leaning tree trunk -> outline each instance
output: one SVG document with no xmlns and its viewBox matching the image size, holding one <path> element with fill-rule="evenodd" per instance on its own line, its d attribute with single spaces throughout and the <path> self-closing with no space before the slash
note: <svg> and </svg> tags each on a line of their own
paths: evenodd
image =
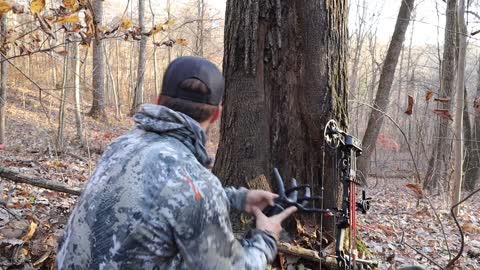
<svg viewBox="0 0 480 270">
<path fill-rule="evenodd" d="M 92 106 L 90 111 L 91 112 L 87 113 L 95 119 L 106 119 L 105 104 L 105 76 L 104 57 L 102 43 L 103 43 L 102 39 L 97 36 L 93 42 L 92 65 L 92 81 L 93 93 Z M 99 26 L 102 22 L 103 16 L 103 0 L 94 0 L 93 3 L 95 25 Z"/>
<path fill-rule="evenodd" d="M 317 188 L 323 184 L 326 191 L 324 195 L 324 207 L 333 207 L 338 206 L 334 191 L 338 182 L 333 178 L 332 154 L 328 150 L 323 160 L 324 143 L 323 134 L 324 126 L 329 119 L 334 118 L 338 120 L 341 126 L 345 127 L 348 121 L 347 116 L 347 4 L 346 0 L 324 1 L 277 1 L 259 0 L 245 1 L 227 0 L 225 32 L 224 73 L 226 81 L 226 91 L 224 101 L 224 111 L 221 123 L 221 137 L 216 161 L 213 170 L 226 185 L 241 186 L 248 186 L 247 181 L 261 174 L 271 176 L 273 167 L 277 167 L 286 180 L 294 177 L 301 183 L 313 183 Z M 333 218 L 325 222 L 328 230 L 333 228 Z M 325 174 L 322 180 L 322 170 L 325 165 Z"/>
<path fill-rule="evenodd" d="M 374 104 L 373 104 L 377 110 L 372 110 L 362 142 L 363 148 L 363 153 L 358 162 L 358 169 L 363 173 L 360 173 L 360 179 L 366 184 L 366 178 L 368 174 L 370 157 L 374 150 L 375 149 L 376 141 L 383 124 L 383 115 L 380 111 L 385 112 L 387 111 L 391 89 L 397 64 L 404 40 L 406 32 L 414 5 L 414 0 L 402 0 L 395 27 L 383 66 L 375 99 Z"/>
<path fill-rule="evenodd" d="M 6 117 L 7 95 L 7 63 L 4 59 L 5 54 L 6 56 L 6 51 L 2 50 L 0 59 L 4 60 L 0 64 L 0 145 L 6 144 Z M 0 15 L 0 29 L 2 44 L 6 33 L 6 15 Z"/>
<path fill-rule="evenodd" d="M 426 188 L 433 189 L 437 188 L 440 181 L 448 179 L 448 172 L 451 150 L 451 141 L 449 138 L 450 120 L 441 117 L 437 117 L 438 119 L 435 124 L 435 131 L 432 150 L 428 165 L 426 177 L 424 185 Z M 439 98 L 444 98 L 452 100 L 455 86 L 455 63 L 456 25 L 457 27 L 456 18 L 456 0 L 448 0 L 447 4 L 446 19 L 445 34 L 442 66 L 441 69 L 441 82 Z M 437 109 L 450 110 L 451 106 L 451 102 L 438 104 Z"/>
</svg>

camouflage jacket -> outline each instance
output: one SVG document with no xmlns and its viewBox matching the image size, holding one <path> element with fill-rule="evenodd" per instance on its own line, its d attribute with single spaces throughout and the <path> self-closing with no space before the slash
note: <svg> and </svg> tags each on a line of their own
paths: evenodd
<svg viewBox="0 0 480 270">
<path fill-rule="evenodd" d="M 206 167 L 210 161 L 205 150 L 205 134 L 196 121 L 185 115 L 162 106 L 147 104 L 134 117 L 137 128 L 118 138 L 108 146 L 70 217 L 59 246 L 57 264 L 57 269 L 264 269 L 276 256 L 276 244 L 274 238 L 262 231 L 252 230 L 244 239 L 236 240 L 232 232 L 229 216 L 229 208 L 243 209 L 247 189 L 223 188 L 220 182 Z"/>
</svg>

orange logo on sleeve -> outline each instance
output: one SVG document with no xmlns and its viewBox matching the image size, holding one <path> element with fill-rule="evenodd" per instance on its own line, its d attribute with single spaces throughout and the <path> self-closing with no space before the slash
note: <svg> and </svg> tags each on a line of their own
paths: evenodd
<svg viewBox="0 0 480 270">
<path fill-rule="evenodd" d="M 193 191 L 195 196 L 195 200 L 199 201 L 202 197 L 202 196 L 198 189 L 193 182 L 191 178 L 187 175 L 185 177 L 185 182 L 186 180 L 187 184 L 191 186 L 192 190 Z"/>
</svg>

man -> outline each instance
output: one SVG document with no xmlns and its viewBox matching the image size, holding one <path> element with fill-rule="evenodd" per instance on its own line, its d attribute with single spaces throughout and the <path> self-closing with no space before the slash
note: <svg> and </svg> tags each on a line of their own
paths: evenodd
<svg viewBox="0 0 480 270">
<path fill-rule="evenodd" d="M 134 117 L 136 128 L 112 142 L 106 149 L 69 220 L 58 251 L 57 269 L 264 269 L 276 257 L 276 244 L 281 228 L 281 222 L 295 211 L 294 207 L 268 219 L 260 210 L 272 203 L 276 195 L 265 191 L 229 188 L 224 189 L 218 179 L 206 168 L 211 162 L 205 149 L 205 129 L 219 117 L 224 89 L 223 77 L 214 64 L 200 57 L 180 57 L 170 64 L 164 76 L 162 94 L 157 102 L 164 106 L 149 104 L 143 105 Z M 234 238 L 228 214 L 230 208 L 235 208 L 254 214 L 256 218 L 256 230 L 249 232 L 247 237 L 239 241 Z"/>
</svg>

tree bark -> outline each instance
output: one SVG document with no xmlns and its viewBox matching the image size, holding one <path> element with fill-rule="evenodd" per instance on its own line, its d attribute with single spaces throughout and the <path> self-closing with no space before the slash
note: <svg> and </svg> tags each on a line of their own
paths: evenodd
<svg viewBox="0 0 480 270">
<path fill-rule="evenodd" d="M 71 66 L 72 64 L 72 74 L 71 78 L 73 82 L 74 90 L 74 95 L 75 117 L 77 137 L 80 144 L 83 145 L 83 128 L 82 115 L 81 100 L 80 77 L 81 70 L 80 67 L 80 54 L 79 47 L 77 42 L 73 42 L 70 44 L 71 48 L 72 60 Z"/>
<path fill-rule="evenodd" d="M 145 54 L 147 39 L 146 35 L 142 35 L 142 37 L 140 41 L 139 52 L 137 76 L 137 82 L 135 87 L 134 98 L 133 103 L 131 109 L 131 114 L 133 115 L 137 109 L 143 102 L 143 89 L 145 70 Z M 145 0 L 139 0 L 138 12 L 139 14 L 139 25 L 143 34 L 145 26 L 144 24 Z"/>
<path fill-rule="evenodd" d="M 294 177 L 300 182 L 314 185 L 319 195 L 322 184 L 326 191 L 324 195 L 324 207 L 338 207 L 335 191 L 339 182 L 333 176 L 333 153 L 326 151 L 323 160 L 324 147 L 323 130 L 327 121 L 332 118 L 337 119 L 341 126 L 345 127 L 348 121 L 347 98 L 347 20 L 347 4 L 345 0 L 325 1 L 273 1 L 262 0 L 244 1 L 228 0 L 226 12 L 224 60 L 223 64 L 226 86 L 219 147 L 213 171 L 225 185 L 245 186 L 247 180 L 263 174 L 271 177 L 274 167 L 278 167 L 285 180 Z M 326 229 L 333 229 L 333 219 L 326 218 Z"/>
<path fill-rule="evenodd" d="M 456 204 L 460 201 L 461 197 L 462 180 L 463 168 L 462 164 L 463 160 L 463 119 L 464 101 L 465 81 L 466 51 L 467 44 L 466 43 L 466 38 L 467 32 L 464 15 L 465 13 L 465 4 L 464 0 L 459 0 L 458 13 L 458 31 L 457 35 L 459 43 L 458 50 L 458 58 L 457 81 L 456 85 L 457 97 L 455 119 L 455 128 L 456 140 L 454 141 L 455 147 L 455 156 L 454 179 L 453 188 L 452 205 Z M 461 206 L 458 206 L 452 210 L 455 215 L 458 215 Z"/>
<path fill-rule="evenodd" d="M 102 120 L 106 119 L 105 104 L 105 69 L 104 64 L 103 43 L 102 39 L 97 37 L 93 40 L 92 53 L 92 81 L 93 93 L 92 106 L 90 112 L 87 114 L 96 119 Z M 103 16 L 103 0 L 94 0 L 93 4 L 95 25 L 99 26 L 102 24 Z"/>
<path fill-rule="evenodd" d="M 68 53 L 64 56 L 63 71 L 63 77 L 61 91 L 60 95 L 61 95 L 59 108 L 58 125 L 57 139 L 56 144 L 57 151 L 62 151 L 64 146 L 64 137 L 65 115 L 65 111 L 66 95 L 67 89 L 72 85 L 69 84 L 69 80 L 70 66 L 69 68 L 71 54 L 70 49 L 70 42 L 68 36 L 65 39 L 65 49 Z"/>
<path fill-rule="evenodd" d="M 4 145 L 6 142 L 6 117 L 7 95 L 7 62 L 3 60 L 0 64 L 0 145 Z M 6 33 L 6 15 L 0 15 L 0 27 L 1 39 L 4 40 Z M 3 59 L 6 54 L 6 51 L 2 51 L 2 55 L 0 58 Z"/>
<path fill-rule="evenodd" d="M 475 132 L 472 128 L 468 108 L 468 101 L 466 87 L 464 93 L 465 98 L 464 107 L 463 120 L 464 130 L 463 128 L 465 149 L 464 156 L 465 154 L 463 167 L 465 188 L 468 190 L 472 190 L 475 186 L 471 184 L 475 182 L 479 175 L 478 154 L 477 145 L 475 136 Z"/>
<path fill-rule="evenodd" d="M 203 56 L 204 35 L 204 23 L 205 5 L 204 0 L 197 0 L 197 25 L 195 41 L 195 47 L 194 54 L 198 56 Z"/>
<path fill-rule="evenodd" d="M 388 108 L 389 99 L 396 68 L 403 43 L 405 39 L 405 35 L 414 5 L 414 0 L 403 0 L 401 4 L 392 38 L 389 46 L 380 77 L 379 84 L 374 103 L 373 106 L 381 111 L 386 112 Z M 368 122 L 365 134 L 362 141 L 363 149 L 362 155 L 358 161 L 358 169 L 363 173 L 360 173 L 360 180 L 366 183 L 366 179 L 364 179 L 368 174 L 370 157 L 374 150 L 377 138 L 383 124 L 383 117 L 382 113 L 376 110 L 372 110 Z"/>
<path fill-rule="evenodd" d="M 467 150 L 467 156 L 468 166 L 465 171 L 465 189 L 470 190 L 474 189 L 480 175 L 480 111 L 480 65 L 478 65 L 477 73 L 477 77 L 476 94 L 474 102 L 474 119 L 473 123 L 474 127 L 471 132 L 471 142 L 466 146 Z M 480 64 L 480 57 L 478 60 Z M 464 139 L 467 140 L 467 138 Z"/>
<path fill-rule="evenodd" d="M 429 161 L 427 171 L 424 187 L 431 189 L 437 188 L 441 180 L 446 181 L 448 177 L 448 166 L 450 162 L 451 142 L 449 138 L 450 120 L 438 117 L 437 118 L 434 131 L 434 138 L 432 145 L 432 150 Z M 457 9 L 456 0 L 448 0 L 447 4 L 445 34 L 442 66 L 441 67 L 441 83 L 439 95 L 440 98 L 448 98 L 452 101 L 455 78 L 455 56 L 456 34 L 456 17 Z M 438 104 L 437 109 L 451 110 L 451 102 Z"/>
</svg>

